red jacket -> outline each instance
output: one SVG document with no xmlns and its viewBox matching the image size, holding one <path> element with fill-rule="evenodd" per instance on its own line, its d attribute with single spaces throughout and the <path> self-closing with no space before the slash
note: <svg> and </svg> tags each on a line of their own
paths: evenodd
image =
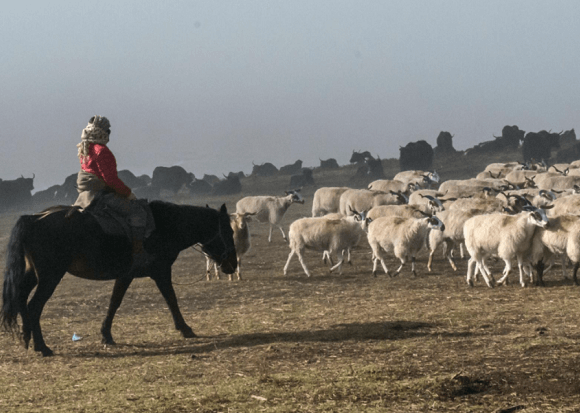
<svg viewBox="0 0 580 413">
<path fill-rule="evenodd" d="M 113 154 L 108 147 L 104 145 L 91 143 L 89 147 L 89 153 L 87 157 L 80 157 L 81 167 L 84 171 L 95 175 L 103 180 L 105 184 L 111 187 L 119 194 L 125 196 L 129 196 L 131 193 L 131 189 L 124 184 L 118 177 L 116 160 Z"/>
</svg>

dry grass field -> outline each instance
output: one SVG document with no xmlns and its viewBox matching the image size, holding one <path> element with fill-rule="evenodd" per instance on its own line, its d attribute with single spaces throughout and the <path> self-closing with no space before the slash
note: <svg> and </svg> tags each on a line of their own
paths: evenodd
<svg viewBox="0 0 580 413">
<path fill-rule="evenodd" d="M 307 252 L 307 262 L 314 276 L 307 279 L 298 261 L 293 261 L 286 277 L 281 273 L 290 249 L 277 231 L 270 245 L 267 240 L 268 225 L 251 223 L 252 247 L 242 266 L 243 281 L 230 283 L 224 275 L 221 280 L 204 281 L 205 258 L 192 248 L 183 252 L 172 269 L 182 315 L 200 337 L 184 340 L 173 327 L 170 313 L 151 279 L 138 279 L 131 285 L 112 327 L 117 346 L 103 346 L 99 331 L 114 283 L 87 281 L 67 275 L 47 304 L 41 320 L 46 341 L 56 356 L 44 359 L 6 333 L 0 333 L 0 412 L 358 412 L 580 412 L 580 290 L 562 277 L 559 268 L 545 277 L 548 286 L 521 288 L 513 274 L 510 285 L 491 289 L 481 282 L 471 289 L 465 282 L 466 262 L 462 260 L 456 273 L 438 253 L 431 273 L 427 272 L 425 251 L 418 260 L 418 277 L 412 277 L 408 268 L 397 277 L 371 276 L 370 250 L 365 241 L 353 254 L 353 266 L 346 266 L 342 275 L 330 274 L 317 252 Z M 243 179 L 244 194 L 284 194 L 289 177 Z M 461 161 L 439 161 L 438 170 L 443 178 L 474 176 L 490 159 L 465 164 Z M 345 166 L 339 172 L 314 173 L 318 185 L 364 185 L 348 181 L 354 168 Z M 305 204 L 291 206 L 285 219 L 285 230 L 294 219 L 310 215 L 313 189 L 304 188 Z M 232 212 L 238 197 L 177 198 L 173 201 L 218 207 L 224 202 Z M 0 249 L 4 251 L 10 230 L 19 214 L 0 214 Z M 396 172 L 396 162 L 385 161 L 385 170 L 390 177 Z M 73 332 L 84 339 L 72 342 Z M 498 274 L 502 265 L 492 265 Z"/>
</svg>

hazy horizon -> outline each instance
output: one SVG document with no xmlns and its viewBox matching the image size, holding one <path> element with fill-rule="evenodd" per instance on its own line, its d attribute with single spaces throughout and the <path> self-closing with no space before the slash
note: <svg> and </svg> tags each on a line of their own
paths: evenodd
<svg viewBox="0 0 580 413">
<path fill-rule="evenodd" d="M 2 60 L 1 141 L 3 149 L 0 179 L 35 176 L 35 191 L 59 183 L 79 169 L 76 144 L 91 115 L 106 115 L 112 123 L 110 147 L 117 159 L 118 168 L 149 176 L 156 166 L 180 165 L 200 178 L 206 173 L 220 176 L 231 171 L 251 172 L 252 163 L 273 162 L 278 168 L 301 158 L 306 166 L 319 166 L 319 159 L 335 158 L 342 165 L 347 164 L 352 150 L 366 150 L 383 158 L 399 158 L 399 146 L 422 139 L 435 146 L 439 131 L 450 131 L 457 150 L 463 150 L 501 134 L 504 125 L 517 125 L 525 131 L 568 130 L 578 126 L 580 97 L 577 76 L 580 60 L 576 45 L 580 32 L 580 2 L 571 0 L 553 1 L 302 1 L 130 1 L 90 3 L 57 0 L 53 2 L 26 1 L 5 5 L 0 21 Z"/>
</svg>

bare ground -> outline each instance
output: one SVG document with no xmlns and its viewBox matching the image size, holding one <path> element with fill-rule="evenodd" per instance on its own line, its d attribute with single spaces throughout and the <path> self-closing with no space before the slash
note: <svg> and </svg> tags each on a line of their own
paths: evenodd
<svg viewBox="0 0 580 413">
<path fill-rule="evenodd" d="M 242 266 L 243 281 L 204 280 L 205 259 L 192 248 L 183 252 L 174 266 L 174 280 L 182 313 L 199 337 L 185 340 L 173 328 L 170 313 L 151 279 L 136 280 L 128 292 L 112 327 L 117 346 L 101 345 L 99 330 L 112 288 L 112 282 L 90 282 L 67 275 L 47 304 L 41 321 L 47 344 L 56 352 L 53 358 L 42 358 L 6 333 L 0 334 L 0 411 L 15 412 L 192 412 L 317 411 L 436 412 L 580 412 L 580 355 L 579 340 L 580 290 L 562 276 L 559 269 L 546 275 L 547 287 L 520 288 L 514 273 L 508 286 L 490 289 L 481 282 L 471 289 L 465 282 L 466 263 L 462 260 L 456 273 L 438 253 L 432 274 L 426 271 L 426 254 L 418 259 L 418 277 L 412 277 L 408 269 L 398 277 L 371 276 L 370 250 L 365 242 L 353 255 L 353 266 L 347 266 L 342 275 L 330 274 L 317 253 L 307 252 L 307 262 L 314 275 L 307 279 L 297 260 L 292 262 L 288 277 L 281 273 L 290 248 L 275 231 L 272 244 L 267 243 L 267 225 L 252 224 L 253 245 Z M 313 190 L 305 190 L 306 205 L 292 205 L 285 220 L 285 229 L 296 218 L 309 215 Z M 17 217 L 16 213 L 0 215 L 0 248 L 4 250 L 9 232 Z M 273 178 L 248 189 L 247 193 L 280 193 L 280 183 Z M 232 211 L 238 197 L 209 198 L 177 201 L 216 206 L 225 201 Z M 84 338 L 73 343 L 73 332 Z M 500 273 L 500 263 L 492 266 Z M 330 182 L 330 175 L 319 178 Z"/>
</svg>

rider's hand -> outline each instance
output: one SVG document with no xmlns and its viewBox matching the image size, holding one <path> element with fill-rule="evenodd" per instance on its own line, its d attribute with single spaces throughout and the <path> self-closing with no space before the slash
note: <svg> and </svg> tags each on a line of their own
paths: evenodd
<svg viewBox="0 0 580 413">
<path fill-rule="evenodd" d="M 126 198 L 129 200 L 135 200 L 137 199 L 134 193 L 130 192 L 132 193 Z"/>
</svg>

